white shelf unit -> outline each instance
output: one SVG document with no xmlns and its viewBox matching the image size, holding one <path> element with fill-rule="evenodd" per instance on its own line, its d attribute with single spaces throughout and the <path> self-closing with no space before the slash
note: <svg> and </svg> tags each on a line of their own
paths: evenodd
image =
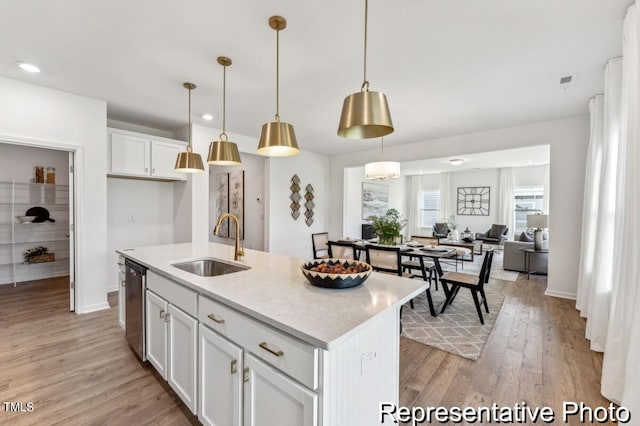
<svg viewBox="0 0 640 426">
<path fill-rule="evenodd" d="M 69 185 L 26 183 L 12 181 L 0 181 L 0 284 L 18 283 L 19 282 L 68 275 L 69 271 Z M 26 250 L 39 246 L 44 246 L 48 248 L 50 253 L 55 253 L 55 261 L 51 262 L 31 264 L 24 263 L 23 254 Z M 29 208 L 37 206 L 44 207 L 50 212 L 50 218 L 56 222 L 28 223 L 20 223 L 16 216 L 24 216 Z"/>
</svg>

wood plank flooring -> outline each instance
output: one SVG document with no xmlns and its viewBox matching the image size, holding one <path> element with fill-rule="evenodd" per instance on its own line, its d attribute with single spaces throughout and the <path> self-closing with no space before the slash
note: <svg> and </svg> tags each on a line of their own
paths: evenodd
<svg viewBox="0 0 640 426">
<path fill-rule="evenodd" d="M 0 286 L 0 402 L 34 402 L 33 412 L 7 413 L 0 404 L 0 424 L 15 425 L 136 425 L 140 424 L 185 425 L 199 423 L 152 367 L 141 364 L 128 346 L 117 320 L 117 293 L 109 294 L 109 301 L 113 309 L 78 316 L 68 311 L 68 289 L 66 279 L 52 279 L 17 286 Z M 400 342 L 400 404 L 406 406 L 472 406 L 497 404 L 509 406 L 524 401 L 530 406 L 550 405 L 560 414 L 562 400 L 583 401 L 590 406 L 609 405 L 599 394 L 602 355 L 589 350 L 588 341 L 584 339 L 585 321 L 579 317 L 572 301 L 543 296 L 546 278 L 533 276 L 528 280 L 522 275 L 516 283 L 491 280 L 490 287 L 505 294 L 505 302 L 481 357 L 476 363 L 404 338 Z"/>
</svg>

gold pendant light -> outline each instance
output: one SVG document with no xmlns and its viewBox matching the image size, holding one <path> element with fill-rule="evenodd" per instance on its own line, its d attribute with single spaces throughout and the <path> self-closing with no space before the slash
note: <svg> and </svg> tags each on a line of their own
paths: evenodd
<svg viewBox="0 0 640 426">
<path fill-rule="evenodd" d="M 201 157 L 198 153 L 194 153 L 192 149 L 192 137 L 191 114 L 191 91 L 196 88 L 195 84 L 187 82 L 183 83 L 183 85 L 189 92 L 189 115 L 188 119 L 189 123 L 189 137 L 186 152 L 179 152 L 174 170 L 185 173 L 197 173 L 204 172 L 204 166 Z"/>
<path fill-rule="evenodd" d="M 367 81 L 367 58 L 368 0 L 365 0 L 364 55 L 364 77 L 360 92 L 354 93 L 345 98 L 337 134 L 342 137 L 350 139 L 364 139 L 384 136 L 393 132 L 394 130 L 385 93 L 369 91 L 369 81 Z"/>
<path fill-rule="evenodd" d="M 369 163 L 365 164 L 365 178 L 368 180 L 377 180 L 379 181 L 391 179 L 396 179 L 400 177 L 400 162 L 384 161 L 384 138 L 381 138 L 381 161 Z"/>
<path fill-rule="evenodd" d="M 279 32 L 286 28 L 286 19 L 280 16 L 272 16 L 269 20 L 270 27 L 276 31 L 276 108 L 275 121 L 263 124 L 257 153 L 268 156 L 291 156 L 299 153 L 299 151 L 293 126 L 288 123 L 280 121 L 279 112 Z"/>
<path fill-rule="evenodd" d="M 241 164 L 240 154 L 236 143 L 228 141 L 227 135 L 225 131 L 226 121 L 226 67 L 230 66 L 232 62 L 230 58 L 222 56 L 217 58 L 217 62 L 223 66 L 223 121 L 222 132 L 220 135 L 220 140 L 211 142 L 207 162 L 214 165 L 237 165 Z"/>
</svg>

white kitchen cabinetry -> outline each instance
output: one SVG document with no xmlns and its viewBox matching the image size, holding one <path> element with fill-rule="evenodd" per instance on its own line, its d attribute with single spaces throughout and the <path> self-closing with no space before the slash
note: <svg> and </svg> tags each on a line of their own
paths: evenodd
<svg viewBox="0 0 640 426">
<path fill-rule="evenodd" d="M 244 359 L 246 372 L 248 380 L 244 388 L 244 426 L 314 426 L 318 425 L 317 412 L 318 396 L 286 376 L 274 368 L 261 361 L 251 354 L 247 354 Z"/>
<path fill-rule="evenodd" d="M 197 320 L 150 290 L 146 290 L 146 342 L 147 358 L 160 374 L 169 384 L 192 412 L 196 413 L 197 377 Z M 152 283 L 154 273 L 148 273 L 148 284 Z"/>
<path fill-rule="evenodd" d="M 110 166 L 109 171 L 109 176 L 165 180 L 186 180 L 186 174 L 174 171 L 176 159 L 185 146 L 184 142 L 131 132 L 113 129 L 108 129 Z"/>
<path fill-rule="evenodd" d="M 118 298 L 119 320 L 119 324 L 121 328 L 126 329 L 126 287 L 125 264 L 125 260 L 123 256 L 119 256 L 118 267 Z"/>
<path fill-rule="evenodd" d="M 199 369 L 199 410 L 198 417 L 203 424 L 213 426 L 221 425 L 236 426 L 242 426 L 243 354 L 242 349 L 200 323 L 199 329 L 200 364 Z"/>
</svg>

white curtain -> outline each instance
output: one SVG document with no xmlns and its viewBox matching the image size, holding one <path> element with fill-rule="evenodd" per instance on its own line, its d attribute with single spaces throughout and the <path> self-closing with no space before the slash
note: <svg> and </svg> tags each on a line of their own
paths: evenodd
<svg viewBox="0 0 640 426">
<path fill-rule="evenodd" d="M 550 165 L 544 165 L 543 198 L 543 214 L 549 215 L 550 197 Z"/>
<path fill-rule="evenodd" d="M 513 179 L 513 168 L 499 168 L 499 189 L 497 211 L 497 223 L 500 224 L 505 225 L 510 229 L 506 238 L 510 239 L 514 232 L 514 202 Z"/>
<path fill-rule="evenodd" d="M 622 59 L 618 58 L 608 62 L 605 71 L 604 117 L 603 126 L 602 153 L 602 161 L 595 233 L 595 245 L 593 275 L 590 287 L 582 290 L 591 291 L 586 309 L 582 311 L 582 315 L 587 317 L 586 336 L 591 342 L 591 349 L 600 352 L 604 351 L 608 327 L 613 283 L 613 258 L 615 221 L 618 153 L 618 149 L 620 138 L 620 123 L 622 68 Z"/>
<path fill-rule="evenodd" d="M 597 95 L 589 101 L 590 119 L 590 136 L 587 154 L 587 161 L 586 165 L 583 208 L 580 259 L 576 306 L 581 312 L 581 316 L 587 317 L 590 297 L 592 293 L 596 235 L 601 171 L 602 171 L 603 141 L 604 95 Z"/>
<path fill-rule="evenodd" d="M 440 219 L 445 220 L 449 218 L 454 212 L 454 208 L 451 201 L 453 197 L 450 177 L 450 173 L 440 173 Z"/>
<path fill-rule="evenodd" d="M 417 175 L 412 176 L 408 176 L 407 189 L 408 187 L 407 206 L 407 218 L 406 237 L 409 238 L 413 235 L 420 235 L 420 216 L 421 176 Z"/>
<path fill-rule="evenodd" d="M 613 254 L 614 261 L 613 290 L 608 335 L 606 343 L 602 379 L 602 395 L 628 408 L 636 419 L 640 416 L 640 339 L 640 290 L 637 285 L 640 275 L 640 191 L 640 12 L 640 2 L 636 0 L 636 4 L 630 7 L 625 20 L 623 46 L 623 64 L 621 110 L 621 135 L 618 155 L 619 163 L 616 205 L 615 243 Z"/>
</svg>

